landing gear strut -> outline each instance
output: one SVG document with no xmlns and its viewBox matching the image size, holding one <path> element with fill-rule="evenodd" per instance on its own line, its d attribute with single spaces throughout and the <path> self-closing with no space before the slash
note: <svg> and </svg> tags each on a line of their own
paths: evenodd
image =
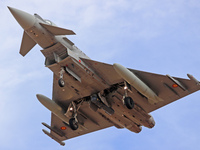
<svg viewBox="0 0 200 150">
<path fill-rule="evenodd" d="M 63 78 L 63 73 L 65 72 L 63 67 L 62 66 L 60 73 L 60 80 L 59 78 L 58 83 L 60 87 L 64 87 L 65 86 L 65 82 Z"/>
<path fill-rule="evenodd" d="M 132 98 L 128 96 L 128 90 L 130 90 L 130 85 L 126 82 L 124 82 L 124 86 L 125 84 L 124 88 L 125 92 L 125 96 L 123 98 L 124 105 L 129 109 L 133 109 L 134 107 L 134 102 Z"/>
<path fill-rule="evenodd" d="M 67 112 L 65 113 L 65 117 L 66 115 L 69 119 L 70 117 L 69 121 L 69 125 L 72 130 L 77 130 L 79 127 L 79 125 L 83 125 L 81 124 L 83 123 L 79 122 L 81 120 L 78 120 L 78 111 L 80 108 L 83 102 L 82 100 L 79 104 L 79 105 L 76 104 L 72 101 L 69 106 Z"/>
</svg>

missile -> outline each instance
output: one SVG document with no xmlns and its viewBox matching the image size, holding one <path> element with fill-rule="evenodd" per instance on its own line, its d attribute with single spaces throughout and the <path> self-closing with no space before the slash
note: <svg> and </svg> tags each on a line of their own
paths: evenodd
<svg viewBox="0 0 200 150">
<path fill-rule="evenodd" d="M 52 100 L 45 96 L 40 94 L 37 94 L 36 96 L 37 98 L 40 102 L 42 104 L 55 115 L 63 121 L 68 124 L 69 124 L 69 118 L 64 115 L 65 113 L 65 111 L 56 103 Z"/>
<path fill-rule="evenodd" d="M 197 84 L 198 85 L 200 85 L 200 83 L 196 78 L 195 79 L 193 75 L 189 74 L 186 75 L 191 79 L 189 80 L 191 80 Z"/>
<path fill-rule="evenodd" d="M 60 144 L 60 145 L 65 146 L 65 143 L 61 141 L 54 136 L 52 135 L 47 131 L 43 129 L 42 131 L 47 135 L 53 139 Z"/>
<path fill-rule="evenodd" d="M 114 65 L 113 63 L 113 66 L 115 70 L 119 75 L 120 76 L 131 85 L 142 94 L 148 98 L 149 103 L 154 104 L 160 102 L 158 101 L 162 101 L 162 99 L 158 97 L 156 93 L 150 88 L 142 81 L 133 73 L 129 70 L 123 66 L 119 64 L 115 63 Z"/>
</svg>

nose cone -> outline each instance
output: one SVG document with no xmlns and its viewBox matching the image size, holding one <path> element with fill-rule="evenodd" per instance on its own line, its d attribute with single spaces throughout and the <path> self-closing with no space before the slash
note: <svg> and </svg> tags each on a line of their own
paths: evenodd
<svg viewBox="0 0 200 150">
<path fill-rule="evenodd" d="M 32 15 L 20 10 L 10 7 L 8 7 L 8 8 L 12 14 L 24 30 L 26 30 L 30 28 L 34 25 L 35 21 L 35 17 Z"/>
</svg>

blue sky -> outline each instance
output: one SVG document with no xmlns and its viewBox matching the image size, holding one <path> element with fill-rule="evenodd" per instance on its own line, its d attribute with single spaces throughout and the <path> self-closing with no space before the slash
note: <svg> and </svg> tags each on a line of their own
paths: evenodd
<svg viewBox="0 0 200 150">
<path fill-rule="evenodd" d="M 20 0 L 16 1 L 10 0 L 0 0 L 0 17 L 1 21 L 0 26 L 0 39 L 1 43 L 0 50 L 1 54 L 0 63 L 0 73 L 1 71 L 0 83 L 0 149 L 5 150 L 30 150 L 34 149 L 43 150 L 67 149 L 86 150 L 100 150 L 104 149 L 115 150 L 127 149 L 125 150 L 139 149 L 143 150 L 150 149 L 160 150 L 177 149 L 185 150 L 192 149 L 196 150 L 200 148 L 199 142 L 200 138 L 200 123 L 199 119 L 200 109 L 200 91 L 155 111 L 152 114 L 156 122 L 156 126 L 152 129 L 143 128 L 142 132 L 138 134 L 133 133 L 125 129 L 119 130 L 113 127 L 66 141 L 66 146 L 62 147 L 45 135 L 43 135 L 41 122 L 50 123 L 50 112 L 39 103 L 35 95 L 39 93 L 51 97 L 52 93 L 52 73 L 49 69 L 44 67 L 44 58 L 41 52 L 41 48 L 37 45 L 24 59 L 19 52 L 23 30 L 15 20 L 6 7 L 9 6 L 14 7 L 25 11 L 31 14 L 37 13 L 46 19 L 52 20 L 56 24 L 61 27 L 71 29 L 78 35 L 67 37 L 71 40 L 92 59 L 112 64 L 119 63 L 127 67 L 140 70 L 186 78 L 187 73 L 193 74 L 196 78 L 200 80 L 200 73 L 199 69 L 200 59 L 200 2 L 197 0 L 139 0 L 98 0 L 94 1 L 90 0 L 73 0 L 75 1 L 63 0 L 58 1 Z"/>
</svg>

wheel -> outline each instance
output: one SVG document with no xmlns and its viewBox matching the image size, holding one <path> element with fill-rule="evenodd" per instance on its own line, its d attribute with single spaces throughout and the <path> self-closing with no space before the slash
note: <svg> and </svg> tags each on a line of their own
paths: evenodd
<svg viewBox="0 0 200 150">
<path fill-rule="evenodd" d="M 73 130 L 77 130 L 78 128 L 78 122 L 76 122 L 75 118 L 71 118 L 69 121 L 70 128 Z"/>
<path fill-rule="evenodd" d="M 131 97 L 125 97 L 124 99 L 124 103 L 128 109 L 132 109 L 134 106 L 134 102 Z"/>
<path fill-rule="evenodd" d="M 60 87 L 64 87 L 65 83 L 63 79 L 61 77 L 58 81 L 58 83 Z"/>
</svg>

